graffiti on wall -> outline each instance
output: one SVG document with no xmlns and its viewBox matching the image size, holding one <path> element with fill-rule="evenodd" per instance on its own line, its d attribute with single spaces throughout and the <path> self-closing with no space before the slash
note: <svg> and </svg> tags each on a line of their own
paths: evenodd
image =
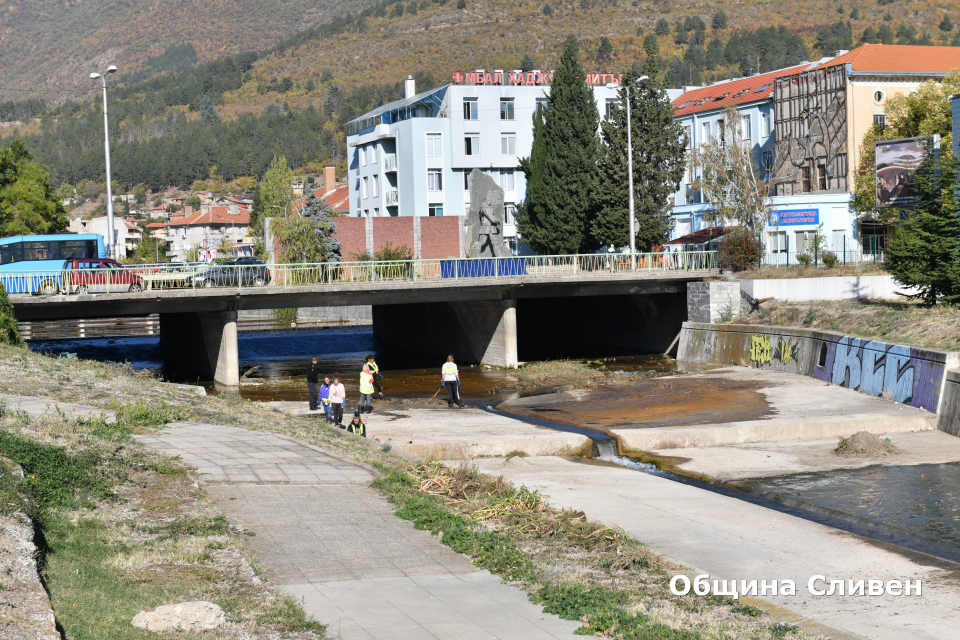
<svg viewBox="0 0 960 640">
<path fill-rule="evenodd" d="M 932 359 L 930 353 L 904 345 L 895 345 L 879 341 L 845 336 L 835 343 L 827 342 L 823 343 L 826 355 L 814 370 L 814 377 L 845 387 L 936 412 L 945 364 Z"/>
<path fill-rule="evenodd" d="M 750 336 L 751 344 L 749 355 L 752 363 L 759 367 L 777 360 L 784 364 L 797 360 L 798 346 L 798 340 L 791 341 L 782 337 L 778 337 L 776 348 L 772 348 L 770 335 L 754 334 Z"/>
</svg>

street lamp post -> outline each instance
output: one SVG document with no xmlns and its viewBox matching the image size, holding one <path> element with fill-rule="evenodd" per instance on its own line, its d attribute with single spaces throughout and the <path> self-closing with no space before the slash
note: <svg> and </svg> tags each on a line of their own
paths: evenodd
<svg viewBox="0 0 960 640">
<path fill-rule="evenodd" d="M 629 227 L 630 253 L 631 269 L 635 269 L 635 235 L 636 231 L 635 214 L 635 204 L 633 178 L 632 123 L 631 110 L 630 91 L 631 87 L 645 81 L 649 80 L 649 76 L 643 75 L 638 78 L 630 85 L 626 85 L 624 88 L 626 92 L 626 103 L 628 146 L 627 154 L 628 158 L 628 181 L 629 197 L 628 201 L 629 219 Z M 607 86 L 612 88 L 619 85 L 612 84 Z"/>
<path fill-rule="evenodd" d="M 105 134 L 106 182 L 107 190 L 108 245 L 109 249 L 108 256 L 116 259 L 117 254 L 116 247 L 116 237 L 114 226 L 114 214 L 112 196 L 111 163 L 110 156 L 109 134 L 107 100 L 107 89 L 105 75 L 118 71 L 116 65 L 109 65 L 105 73 L 101 74 L 96 72 L 90 73 L 90 78 L 95 80 L 100 79 L 102 83 L 103 99 L 103 107 Z"/>
</svg>

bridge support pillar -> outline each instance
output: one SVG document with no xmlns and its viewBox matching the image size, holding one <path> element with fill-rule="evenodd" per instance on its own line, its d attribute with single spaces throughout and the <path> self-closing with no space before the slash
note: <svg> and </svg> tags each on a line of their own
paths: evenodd
<svg viewBox="0 0 960 640">
<path fill-rule="evenodd" d="M 379 305 L 373 307 L 373 322 L 374 336 L 381 342 L 395 349 L 434 356 L 441 360 L 452 352 L 459 362 L 488 364 L 495 366 L 516 367 L 518 363 L 517 334 L 517 306 L 515 300 Z"/>
<path fill-rule="evenodd" d="M 159 313 L 161 348 L 165 358 L 175 366 L 195 372 L 224 385 L 239 386 L 239 366 L 237 332 L 237 311 L 220 312 Z"/>
</svg>

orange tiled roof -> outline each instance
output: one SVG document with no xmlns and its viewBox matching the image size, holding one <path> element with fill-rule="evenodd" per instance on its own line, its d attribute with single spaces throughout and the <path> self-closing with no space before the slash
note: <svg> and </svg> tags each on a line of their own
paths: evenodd
<svg viewBox="0 0 960 640">
<path fill-rule="evenodd" d="M 960 67 L 960 47 L 905 45 L 864 44 L 823 64 L 824 67 L 830 67 L 840 64 L 851 64 L 852 71 L 865 72 L 938 73 L 945 74 Z"/>
<path fill-rule="evenodd" d="M 209 208 L 209 213 L 198 212 L 181 220 L 171 221 L 170 226 L 225 225 L 229 224 L 242 225 L 248 225 L 250 216 L 248 208 L 240 208 L 238 214 L 229 214 L 230 207 L 224 206 L 215 206 Z"/>
<path fill-rule="evenodd" d="M 682 116 L 694 113 L 715 110 L 731 104 L 740 104 L 752 102 L 770 97 L 773 90 L 772 86 L 775 78 L 799 73 L 811 65 L 799 65 L 763 74 L 756 75 L 685 92 L 671 103 L 675 109 L 674 116 Z"/>
<path fill-rule="evenodd" d="M 322 188 L 316 189 L 314 193 L 315 197 L 322 198 L 330 206 L 331 210 L 339 212 L 345 212 L 349 211 L 349 185 L 345 183 L 338 183 L 332 191 L 325 195 Z"/>
</svg>

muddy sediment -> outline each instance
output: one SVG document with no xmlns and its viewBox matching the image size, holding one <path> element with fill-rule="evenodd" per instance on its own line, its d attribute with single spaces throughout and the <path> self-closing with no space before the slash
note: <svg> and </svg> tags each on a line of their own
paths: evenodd
<svg viewBox="0 0 960 640">
<path fill-rule="evenodd" d="M 772 386 L 769 382 L 743 380 L 717 375 L 700 375 L 647 379 L 610 386 L 571 390 L 553 394 L 508 400 L 498 407 L 512 414 L 592 427 L 645 428 L 724 423 L 754 420 L 773 415 L 774 409 L 760 390 Z"/>
</svg>

